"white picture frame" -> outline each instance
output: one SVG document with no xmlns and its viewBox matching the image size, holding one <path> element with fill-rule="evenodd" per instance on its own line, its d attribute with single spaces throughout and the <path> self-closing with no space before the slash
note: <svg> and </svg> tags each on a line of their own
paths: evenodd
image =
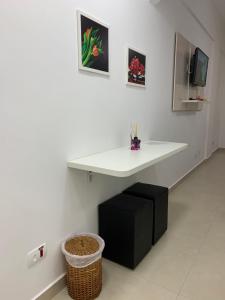
<svg viewBox="0 0 225 300">
<path fill-rule="evenodd" d="M 89 72 L 96 73 L 109 76 L 110 74 L 110 69 L 109 46 L 109 26 L 101 21 L 80 10 L 77 10 L 77 27 L 78 49 L 78 66 L 80 70 L 88 71 Z M 95 36 L 100 40 L 99 44 L 95 48 L 98 54 L 100 51 L 100 47 L 96 48 L 98 47 L 101 41 L 102 48 L 103 53 L 99 54 L 99 58 L 91 55 L 92 62 L 93 60 L 92 66 L 86 64 L 86 62 L 82 60 L 82 45 L 84 42 L 83 35 L 84 37 L 84 32 L 85 24 L 87 24 L 87 30 L 88 29 L 92 28 L 92 34 L 94 30 L 98 30 L 98 34 Z M 92 52 L 94 48 L 93 46 Z M 90 27 L 88 25 L 89 23 Z M 88 32 L 86 35 L 87 36 Z"/>
<path fill-rule="evenodd" d="M 146 67 L 147 55 L 142 51 L 136 48 L 129 46 L 126 47 L 125 64 L 125 81 L 126 85 L 128 85 L 142 88 L 146 88 Z M 129 66 L 131 61 L 131 53 L 132 51 L 134 55 L 135 54 L 139 57 L 137 57 L 140 61 L 140 65 L 141 63 L 144 67 L 144 78 L 143 80 L 143 75 L 140 74 L 142 78 L 141 77 L 139 81 L 138 78 L 140 76 L 136 76 L 137 79 L 136 83 L 135 80 L 131 80 L 130 70 Z M 131 49 L 131 52 L 130 51 Z"/>
</svg>

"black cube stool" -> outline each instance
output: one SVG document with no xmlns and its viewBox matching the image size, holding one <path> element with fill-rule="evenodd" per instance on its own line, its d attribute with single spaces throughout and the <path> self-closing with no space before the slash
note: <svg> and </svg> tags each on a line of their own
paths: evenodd
<svg viewBox="0 0 225 300">
<path fill-rule="evenodd" d="M 103 252 L 103 257 L 118 263 L 132 269 L 134 269 L 137 265 L 149 251 L 152 246 L 153 214 L 153 204 L 151 201 L 138 197 L 126 194 L 120 194 L 99 205 L 99 234 L 105 241 L 105 248 Z"/>
<path fill-rule="evenodd" d="M 124 193 L 127 194 L 145 198 L 151 200 L 153 203 L 154 210 L 153 219 L 153 242 L 152 240 L 153 245 L 157 242 L 167 229 L 168 219 L 168 188 L 165 187 L 148 184 L 141 183 L 137 183 L 125 190 Z"/>
</svg>

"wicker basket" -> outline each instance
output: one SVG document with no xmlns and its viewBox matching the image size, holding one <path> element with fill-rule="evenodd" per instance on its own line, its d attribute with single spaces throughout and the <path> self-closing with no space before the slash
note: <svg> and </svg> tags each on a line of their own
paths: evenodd
<svg viewBox="0 0 225 300">
<path fill-rule="evenodd" d="M 63 244 L 64 250 L 63 252 L 69 254 L 77 259 L 81 259 L 82 264 L 88 266 L 81 267 L 79 263 L 75 262 L 76 268 L 67 258 L 67 286 L 70 297 L 76 300 L 88 300 L 95 299 L 100 294 L 102 287 L 102 265 L 101 254 L 104 247 L 104 241 L 97 236 L 98 240 L 96 239 L 96 235 L 90 234 L 84 234 L 77 236 L 75 236 L 69 239 Z M 100 247 L 99 240 L 103 242 Z M 98 254 L 97 256 L 94 254 Z"/>
</svg>

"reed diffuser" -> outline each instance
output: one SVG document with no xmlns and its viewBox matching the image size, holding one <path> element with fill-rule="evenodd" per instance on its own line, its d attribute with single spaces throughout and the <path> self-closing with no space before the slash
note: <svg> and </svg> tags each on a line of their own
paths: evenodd
<svg viewBox="0 0 225 300">
<path fill-rule="evenodd" d="M 131 150 L 138 150 L 140 149 L 140 145 L 141 141 L 142 140 L 138 139 L 138 125 L 139 124 L 136 123 L 132 124 L 131 137 L 130 135 L 131 141 Z"/>
</svg>

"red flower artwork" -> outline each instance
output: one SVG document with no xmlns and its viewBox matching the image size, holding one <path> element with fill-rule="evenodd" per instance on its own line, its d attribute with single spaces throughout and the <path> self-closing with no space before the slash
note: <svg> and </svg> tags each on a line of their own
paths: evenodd
<svg viewBox="0 0 225 300">
<path fill-rule="evenodd" d="M 130 72 L 135 75 L 144 75 L 145 69 L 144 65 L 140 63 L 139 58 L 138 58 L 135 56 L 136 57 L 132 58 L 129 68 Z"/>
<path fill-rule="evenodd" d="M 97 57 L 99 54 L 99 50 L 97 46 L 95 45 L 94 44 L 92 52 L 94 57 Z"/>
<path fill-rule="evenodd" d="M 131 49 L 129 49 L 128 72 L 128 82 L 133 83 L 140 85 L 145 85 L 145 56 Z"/>
<path fill-rule="evenodd" d="M 87 28 L 86 33 L 85 31 L 86 37 L 88 39 L 92 30 L 92 28 Z"/>
</svg>

